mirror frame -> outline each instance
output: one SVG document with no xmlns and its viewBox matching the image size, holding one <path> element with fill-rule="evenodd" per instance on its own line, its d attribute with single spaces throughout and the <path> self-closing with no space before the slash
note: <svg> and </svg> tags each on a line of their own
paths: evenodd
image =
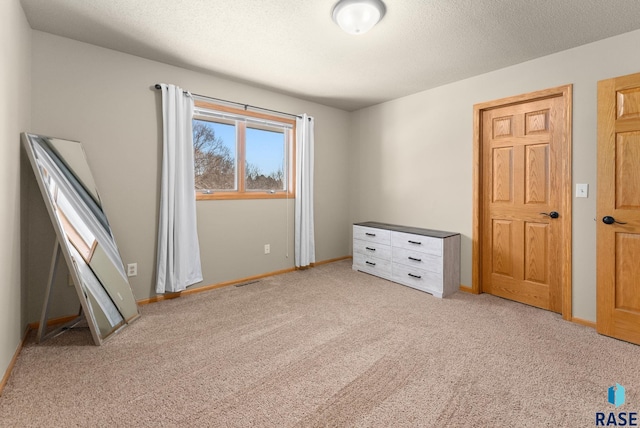
<svg viewBox="0 0 640 428">
<path fill-rule="evenodd" d="M 81 306 L 81 312 L 86 320 L 95 344 L 100 345 L 123 328 L 140 317 L 140 311 L 124 269 L 124 265 L 109 224 L 103 209 L 97 189 L 88 190 L 86 186 L 66 160 L 51 142 L 53 140 L 78 144 L 86 167 L 86 171 L 90 172 L 84 149 L 80 142 L 27 133 L 21 133 L 21 139 L 31 165 L 56 235 L 50 269 L 49 280 L 45 295 L 40 329 L 46 328 L 47 316 L 59 255 L 63 254 Z M 88 296 L 97 301 L 95 294 L 89 293 L 90 287 L 83 285 L 83 273 L 71 253 L 80 251 L 71 243 L 61 217 L 65 214 L 58 215 L 59 206 L 54 200 L 55 196 L 51 194 L 40 167 L 35 145 L 43 149 L 63 175 L 63 180 L 87 206 L 95 203 L 94 210 L 88 209 L 96 218 L 95 220 L 102 225 L 104 234 L 110 238 L 119 264 L 116 268 L 126 275 L 122 276 L 132 296 L 123 296 L 116 290 L 109 290 L 101 280 L 96 272 L 92 272 L 91 281 L 85 281 L 86 284 L 97 281 L 113 306 L 122 319 L 115 323 L 109 322 L 110 331 L 102 331 L 94 311 L 100 310 L 101 319 L 109 318 L 99 304 L 94 308 Z M 112 293 L 116 293 L 121 300 L 130 298 L 135 306 L 135 313 L 127 318 L 115 302 Z M 75 230 L 75 226 L 67 221 L 69 228 Z M 84 270 L 92 268 L 87 261 Z M 109 261 L 116 263 L 113 257 Z M 97 216 L 96 209 L 101 212 Z M 72 324 L 77 324 L 77 318 Z M 131 300 L 127 302 L 131 306 Z M 91 228 L 83 223 L 85 227 Z"/>
</svg>

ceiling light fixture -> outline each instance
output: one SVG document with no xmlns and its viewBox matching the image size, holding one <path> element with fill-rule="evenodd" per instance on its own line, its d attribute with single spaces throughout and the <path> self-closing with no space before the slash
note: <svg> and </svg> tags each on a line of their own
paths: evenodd
<svg viewBox="0 0 640 428">
<path fill-rule="evenodd" d="M 337 25 L 347 33 L 356 35 L 363 34 L 375 26 L 382 18 L 386 11 L 384 3 L 380 0 L 341 0 L 333 7 L 332 16 Z"/>
</svg>

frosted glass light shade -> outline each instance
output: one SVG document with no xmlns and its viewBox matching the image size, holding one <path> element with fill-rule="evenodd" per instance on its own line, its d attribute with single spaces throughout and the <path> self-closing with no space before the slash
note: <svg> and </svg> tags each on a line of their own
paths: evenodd
<svg viewBox="0 0 640 428">
<path fill-rule="evenodd" d="M 345 32 L 356 35 L 365 33 L 375 26 L 385 14 L 385 5 L 379 0 L 341 0 L 335 5 L 332 13 L 333 19 Z"/>
</svg>

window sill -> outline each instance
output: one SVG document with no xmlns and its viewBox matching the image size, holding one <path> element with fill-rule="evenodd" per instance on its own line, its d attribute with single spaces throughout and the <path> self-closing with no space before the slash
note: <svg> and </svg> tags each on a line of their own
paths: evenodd
<svg viewBox="0 0 640 428">
<path fill-rule="evenodd" d="M 209 194 L 200 193 L 196 193 L 196 201 L 205 200 L 235 200 L 258 199 L 294 199 L 296 194 L 282 192 L 273 194 L 264 192 L 247 192 L 243 193 L 229 192 L 217 192 Z"/>
</svg>

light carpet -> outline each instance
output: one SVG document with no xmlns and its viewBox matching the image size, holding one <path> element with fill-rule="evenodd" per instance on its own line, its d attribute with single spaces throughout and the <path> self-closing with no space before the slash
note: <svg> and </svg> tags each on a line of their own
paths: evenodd
<svg viewBox="0 0 640 428">
<path fill-rule="evenodd" d="M 572 427 L 595 426 L 595 412 L 640 411 L 640 347 L 598 335 L 593 329 L 561 320 L 559 315 L 488 295 L 472 295 L 460 292 L 444 299 L 352 270 L 350 260 L 271 277 L 240 287 L 227 287 L 141 307 L 143 317 L 100 347 L 93 346 L 88 329 L 74 329 L 39 346 L 30 339 L 20 355 L 0 401 L 0 427 L 107 427 L 203 426 L 220 427 Z M 617 409 L 607 402 L 607 389 L 616 383 L 626 386 L 626 403 Z"/>
</svg>

